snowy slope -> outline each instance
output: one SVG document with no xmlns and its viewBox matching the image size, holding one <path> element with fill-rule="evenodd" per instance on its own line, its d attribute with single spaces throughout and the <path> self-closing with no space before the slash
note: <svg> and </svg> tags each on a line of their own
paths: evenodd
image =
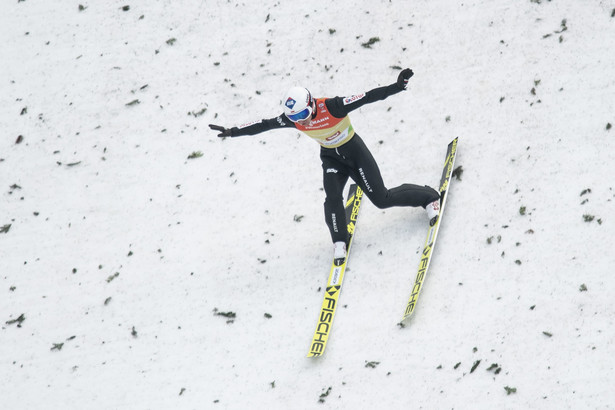
<svg viewBox="0 0 615 410">
<path fill-rule="evenodd" d="M 2 2 L 0 17 L 0 229 L 0 407 L 8 409 L 310 409 L 314 408 L 459 409 L 606 409 L 615 407 L 614 255 L 611 249 L 615 238 L 613 181 L 615 105 L 615 1 L 393 1 L 324 2 L 150 1 L 78 3 L 29 1 Z M 317 96 L 349 95 L 394 82 L 400 67 L 414 68 L 409 90 L 351 114 L 352 122 L 377 159 L 386 182 L 437 184 L 447 142 L 459 135 L 458 163 L 464 171 L 451 188 L 446 217 L 417 311 L 404 329 L 397 326 L 410 292 L 426 230 L 425 214 L 417 209 L 379 210 L 365 201 L 327 354 L 315 360 L 306 358 L 333 252 L 322 216 L 321 172 L 317 145 L 297 132 L 281 130 L 253 137 L 219 140 L 206 124 L 237 125 L 279 114 L 282 93 L 293 84 L 305 85 Z"/>
</svg>

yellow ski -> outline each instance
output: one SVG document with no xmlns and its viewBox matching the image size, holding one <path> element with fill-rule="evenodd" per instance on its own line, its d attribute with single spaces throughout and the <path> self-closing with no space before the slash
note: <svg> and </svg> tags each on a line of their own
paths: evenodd
<svg viewBox="0 0 615 410">
<path fill-rule="evenodd" d="M 346 257 L 343 263 L 339 266 L 332 262 L 332 264 L 323 301 L 316 328 L 307 357 L 316 357 L 320 356 L 324 353 L 330 333 L 333 320 L 336 310 L 346 268 L 348 261 L 357 221 L 358 214 L 363 196 L 363 192 L 359 186 L 352 184 L 349 189 L 348 198 L 345 207 L 347 226 L 349 236 L 346 253 Z"/>
<path fill-rule="evenodd" d="M 415 309 L 431 259 L 433 249 L 435 245 L 439 229 L 445 206 L 450 181 L 456 156 L 458 138 L 455 138 L 448 146 L 444 167 L 440 183 L 440 209 L 438 217 L 434 225 L 430 226 L 421 257 L 414 285 L 401 322 L 404 321 L 411 316 Z"/>
</svg>

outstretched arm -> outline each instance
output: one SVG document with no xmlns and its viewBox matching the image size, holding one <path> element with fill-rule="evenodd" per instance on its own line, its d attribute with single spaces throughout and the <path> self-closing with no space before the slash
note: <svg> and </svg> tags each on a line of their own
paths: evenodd
<svg viewBox="0 0 615 410">
<path fill-rule="evenodd" d="M 242 125 L 237 127 L 227 128 L 218 125 L 210 124 L 208 125 L 212 130 L 219 131 L 218 137 L 235 137 L 247 135 L 253 135 L 273 129 L 291 127 L 295 127 L 294 123 L 288 120 L 284 114 L 281 114 L 280 116 L 269 119 L 265 119 Z"/>
<path fill-rule="evenodd" d="M 411 69 L 407 68 L 400 72 L 396 82 L 387 86 L 379 87 L 362 94 L 355 95 L 348 97 L 336 97 L 327 100 L 327 107 L 333 116 L 340 118 L 345 116 L 350 112 L 359 108 L 366 104 L 378 101 L 383 100 L 406 89 L 408 81 L 414 74 Z"/>
</svg>

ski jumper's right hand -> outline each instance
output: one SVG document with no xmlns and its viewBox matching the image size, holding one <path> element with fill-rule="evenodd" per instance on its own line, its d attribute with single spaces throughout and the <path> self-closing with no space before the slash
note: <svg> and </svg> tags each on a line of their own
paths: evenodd
<svg viewBox="0 0 615 410">
<path fill-rule="evenodd" d="M 232 136 L 232 132 L 231 129 L 221 126 L 212 124 L 209 124 L 209 126 L 212 130 L 219 131 L 221 132 L 216 136 L 221 137 L 230 137 Z"/>
</svg>

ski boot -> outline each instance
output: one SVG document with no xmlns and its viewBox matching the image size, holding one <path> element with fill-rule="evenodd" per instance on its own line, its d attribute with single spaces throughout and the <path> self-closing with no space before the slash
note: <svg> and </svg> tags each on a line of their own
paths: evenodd
<svg viewBox="0 0 615 410">
<path fill-rule="evenodd" d="M 347 250 L 347 246 L 345 242 L 343 241 L 339 241 L 334 243 L 334 263 L 336 266 L 340 266 L 345 262 L 346 258 Z"/>
<path fill-rule="evenodd" d="M 439 215 L 440 209 L 440 199 L 439 199 L 430 203 L 425 207 L 429 221 L 430 226 L 434 226 L 437 221 Z"/>
</svg>

